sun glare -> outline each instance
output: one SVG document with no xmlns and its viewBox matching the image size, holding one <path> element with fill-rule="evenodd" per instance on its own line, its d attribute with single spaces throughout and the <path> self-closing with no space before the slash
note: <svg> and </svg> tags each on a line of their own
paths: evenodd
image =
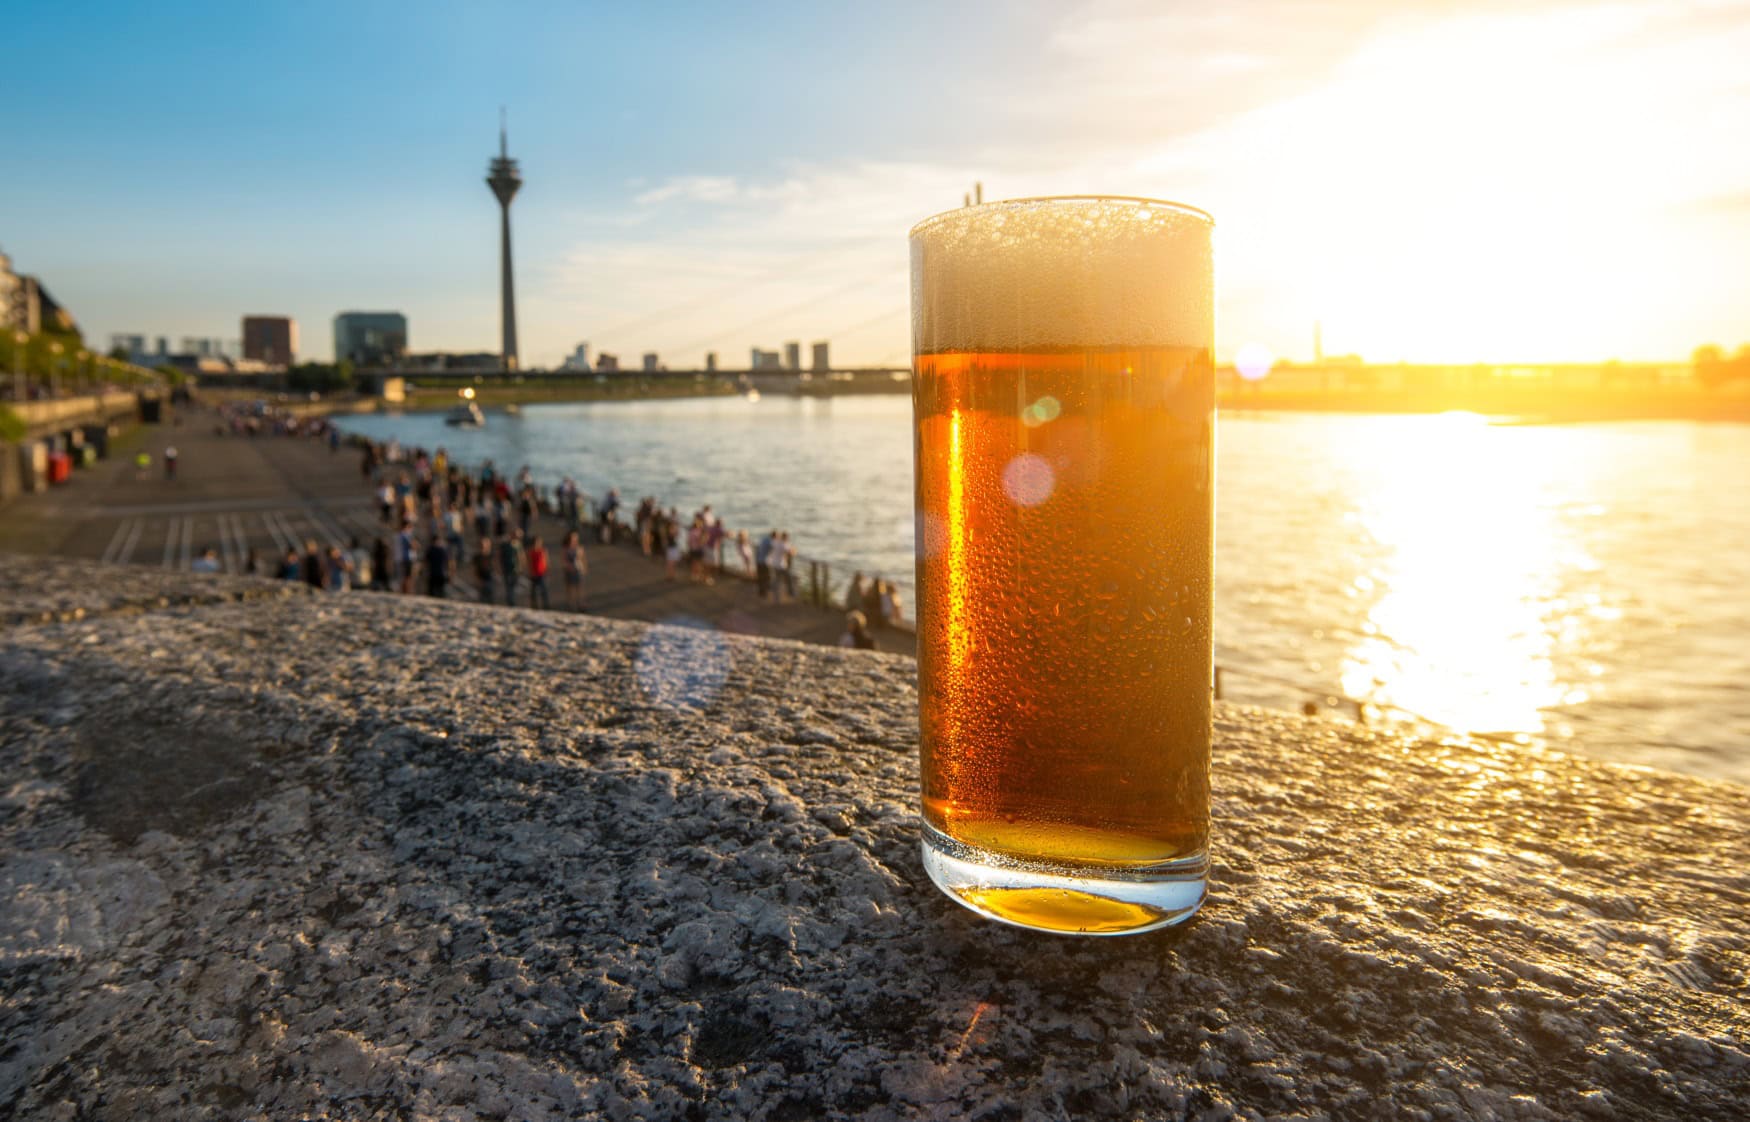
<svg viewBox="0 0 1750 1122">
<path fill-rule="evenodd" d="M 1378 570 L 1357 579 L 1360 591 L 1379 593 L 1342 665 L 1343 692 L 1467 732 L 1543 733 L 1545 710 L 1563 703 L 1567 689 L 1558 678 L 1552 657 L 1558 638 L 1561 574 L 1587 563 L 1541 495 L 1556 465 L 1527 450 L 1547 444 L 1507 446 L 1502 433 L 1474 414 L 1457 413 L 1370 427 L 1354 455 L 1391 468 L 1380 471 L 1371 498 L 1355 516 L 1387 553 Z"/>
</svg>

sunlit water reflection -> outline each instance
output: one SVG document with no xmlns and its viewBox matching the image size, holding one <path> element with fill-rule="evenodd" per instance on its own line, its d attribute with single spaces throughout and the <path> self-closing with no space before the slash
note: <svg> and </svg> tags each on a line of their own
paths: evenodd
<svg viewBox="0 0 1750 1122">
<path fill-rule="evenodd" d="M 1617 759 L 1750 782 L 1750 446 L 1750 426 L 1655 423 L 1566 426 L 1491 425 L 1479 418 L 1224 414 L 1219 430 L 1216 635 L 1226 697 L 1284 708 L 1355 697 L 1401 720 L 1410 714 L 1462 730 L 1524 736 Z M 496 414 L 482 431 L 447 430 L 436 415 L 354 418 L 350 427 L 517 467 L 526 462 L 549 481 L 568 471 L 587 489 L 658 495 L 687 511 L 709 501 L 733 527 L 790 527 L 803 554 L 831 559 L 841 580 L 856 566 L 909 584 L 912 550 L 910 401 L 897 397 L 800 401 L 770 396 L 755 405 L 739 399 L 529 407 L 519 419 Z M 1041 489 L 1030 476 L 1016 481 L 1031 498 Z"/>
</svg>

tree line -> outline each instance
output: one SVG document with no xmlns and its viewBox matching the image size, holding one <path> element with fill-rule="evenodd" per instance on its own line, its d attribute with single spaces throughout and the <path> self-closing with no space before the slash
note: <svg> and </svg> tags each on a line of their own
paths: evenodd
<svg viewBox="0 0 1750 1122">
<path fill-rule="evenodd" d="M 1722 347 L 1714 344 L 1708 344 L 1696 349 L 1692 356 L 1692 365 L 1695 378 L 1705 387 L 1714 388 L 1739 379 L 1750 379 L 1750 344 L 1741 345 L 1729 358 Z"/>
</svg>

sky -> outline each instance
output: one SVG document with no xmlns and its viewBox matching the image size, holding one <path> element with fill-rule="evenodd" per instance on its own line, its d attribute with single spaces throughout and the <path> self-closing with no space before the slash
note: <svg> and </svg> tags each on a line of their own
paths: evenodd
<svg viewBox="0 0 1750 1122">
<path fill-rule="evenodd" d="M 0 118 L 0 250 L 44 281 L 100 346 L 112 332 L 237 337 L 243 314 L 294 315 L 304 358 L 328 358 L 336 312 L 397 309 L 408 316 L 413 350 L 496 350 L 499 222 L 484 177 L 504 105 L 525 184 L 511 211 L 523 365 L 554 365 L 581 340 L 630 360 L 655 350 L 671 368 L 697 367 L 708 349 L 742 365 L 750 347 L 829 339 L 838 364 L 904 364 L 909 353 L 907 229 L 983 183 L 986 200 L 1058 193 L 1145 195 L 1193 203 L 1216 217 L 1218 357 L 1252 344 L 1289 359 L 1309 359 L 1318 322 L 1326 353 L 1358 353 L 1372 361 L 1513 362 L 1683 359 L 1698 345 L 1750 340 L 1750 3 L 1245 0 L 1227 3 L 1025 2 L 670 4 L 319 0 L 205 3 L 9 0 L 0 50 L 10 103 Z"/>
</svg>

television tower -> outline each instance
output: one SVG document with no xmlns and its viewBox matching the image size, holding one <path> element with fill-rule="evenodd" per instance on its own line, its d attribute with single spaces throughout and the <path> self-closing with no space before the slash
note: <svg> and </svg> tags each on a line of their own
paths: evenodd
<svg viewBox="0 0 1750 1122">
<path fill-rule="evenodd" d="M 522 184 L 522 179 L 517 162 L 508 157 L 507 134 L 503 108 L 501 108 L 500 155 L 491 161 L 486 181 L 501 206 L 501 250 L 502 336 L 501 368 L 505 374 L 518 370 L 518 355 L 513 283 L 509 211 L 511 202 Z"/>
</svg>

